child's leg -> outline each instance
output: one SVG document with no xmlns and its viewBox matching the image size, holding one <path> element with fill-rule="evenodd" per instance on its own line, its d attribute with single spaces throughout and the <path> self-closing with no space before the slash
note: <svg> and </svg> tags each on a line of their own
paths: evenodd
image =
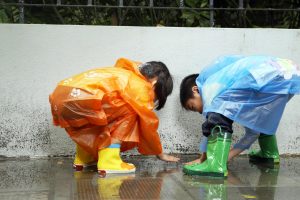
<svg viewBox="0 0 300 200">
<path fill-rule="evenodd" d="M 97 165 L 98 171 L 100 175 L 107 173 L 130 173 L 135 172 L 136 169 L 134 165 L 129 163 L 123 162 L 123 161 L 120 154 L 121 144 L 123 141 L 120 139 L 125 136 L 123 135 L 124 131 L 128 131 L 129 133 L 130 134 L 134 134 L 123 128 L 125 127 L 132 130 L 137 120 L 137 115 L 133 113 L 134 114 L 125 111 L 126 115 L 127 116 L 123 116 L 119 119 L 115 121 L 116 126 L 112 132 L 111 130 L 110 136 L 111 134 L 110 146 L 106 146 L 105 148 L 101 147 L 103 148 L 98 149 L 98 161 Z"/>
<path fill-rule="evenodd" d="M 249 157 L 251 162 L 258 163 L 266 163 L 264 162 L 275 164 L 279 164 L 280 160 L 279 152 L 277 144 L 277 141 L 275 133 L 270 135 L 261 133 L 258 139 L 259 147 L 260 145 L 260 150 L 258 151 L 253 151 L 249 153 Z M 290 100 L 294 95 L 288 94 L 287 93 L 286 98 L 282 98 L 282 95 L 279 95 L 277 100 L 273 100 L 278 102 L 275 103 L 280 106 L 277 108 L 284 108 L 285 106 Z"/>
<path fill-rule="evenodd" d="M 268 163 L 279 164 L 280 160 L 278 148 L 277 143 L 276 135 L 272 135 L 260 134 L 258 140 L 260 148 L 260 151 L 253 151 L 249 153 L 249 157 L 251 162 L 258 163 L 263 163 L 267 162 Z"/>
<path fill-rule="evenodd" d="M 237 156 L 245 150 L 232 148 L 229 153 L 228 160 L 229 163 L 233 158 Z"/>
<path fill-rule="evenodd" d="M 120 155 L 120 149 L 122 141 L 118 139 L 112 137 L 111 140 L 111 145 L 105 148 L 98 151 L 98 162 L 97 166 L 99 174 L 106 173 L 130 173 L 135 172 L 136 169 L 134 165 L 130 163 L 123 162 Z"/>
<path fill-rule="evenodd" d="M 99 174 L 106 173 L 130 173 L 135 172 L 136 168 L 133 164 L 123 162 L 120 155 L 120 149 L 121 145 L 116 143 L 98 151 L 98 161 L 97 166 Z"/>
<path fill-rule="evenodd" d="M 97 164 L 95 159 L 92 155 L 87 152 L 77 144 L 76 145 L 76 152 L 74 161 L 73 166 L 76 171 L 80 171 L 85 167 L 86 167 Z"/>
<path fill-rule="evenodd" d="M 258 138 L 260 134 L 260 133 L 257 132 L 250 129 L 246 127 L 245 128 L 245 135 L 240 139 L 238 143 L 236 143 L 232 149 L 230 151 L 228 161 L 229 161 L 233 158 L 241 153 L 245 150 L 250 148 L 250 147 Z"/>
</svg>

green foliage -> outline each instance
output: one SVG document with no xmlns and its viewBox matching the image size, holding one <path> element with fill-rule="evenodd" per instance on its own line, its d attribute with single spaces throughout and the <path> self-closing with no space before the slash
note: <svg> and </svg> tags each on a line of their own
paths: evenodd
<svg viewBox="0 0 300 200">
<path fill-rule="evenodd" d="M 210 26 L 210 11 L 205 11 L 185 9 L 155 9 L 149 8 L 145 9 L 127 8 L 104 8 L 82 7 L 48 7 L 24 7 L 24 13 L 25 23 L 66 24 L 108 25 L 146 26 L 155 26 L 160 25 L 164 26 L 195 27 L 206 27 Z M 300 11 L 230 11 L 218 10 L 213 12 L 215 27 L 267 27 L 290 28 L 300 28 Z M 300 0 L 280 0 L 276 1 L 268 0 L 263 1 L 253 0 L 244 0 L 244 7 L 249 8 L 300 8 Z M 1 3 L 15 3 L 19 0 L 0 0 L 0 23 L 19 23 L 20 13 L 19 8 L 15 6 L 1 6 Z M 235 8 L 239 7 L 239 0 L 214 0 L 214 7 L 219 8 Z M 209 0 L 184 0 L 184 6 L 191 8 L 209 8 Z M 174 7 L 178 8 L 180 4 L 180 0 L 153 0 L 154 6 L 159 7 Z M 123 0 L 123 6 L 149 6 L 149 0 Z M 118 0 L 93 0 L 93 4 L 100 5 L 110 5 L 117 6 L 119 2 Z M 88 0 L 62 0 L 61 3 L 69 5 L 86 5 Z M 51 3 L 56 4 L 56 0 L 25 0 L 26 3 Z"/>
<path fill-rule="evenodd" d="M 209 26 L 209 12 L 205 11 L 186 10 L 184 10 L 183 9 L 181 18 L 184 19 L 184 24 L 185 22 L 186 26 L 197 26 L 202 27 Z M 184 4 L 188 7 L 195 8 L 208 8 L 208 1 L 198 0 L 186 0 Z"/>
<path fill-rule="evenodd" d="M 0 9 L 0 23 L 5 23 L 9 22 L 8 15 L 7 17 L 6 13 L 4 9 Z"/>
</svg>

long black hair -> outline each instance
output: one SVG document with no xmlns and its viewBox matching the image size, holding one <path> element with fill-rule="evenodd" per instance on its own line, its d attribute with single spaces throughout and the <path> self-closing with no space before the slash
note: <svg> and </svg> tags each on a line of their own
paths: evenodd
<svg viewBox="0 0 300 200">
<path fill-rule="evenodd" d="M 156 108 L 156 110 L 159 110 L 164 107 L 165 104 L 168 96 L 172 93 L 173 87 L 173 80 L 171 75 L 167 67 L 164 63 L 157 61 L 150 61 L 152 62 L 147 62 L 143 64 L 140 68 L 140 73 L 148 79 L 156 78 L 157 76 L 157 81 L 154 86 L 155 87 L 154 91 L 156 96 L 156 98 L 158 101 Z"/>
</svg>

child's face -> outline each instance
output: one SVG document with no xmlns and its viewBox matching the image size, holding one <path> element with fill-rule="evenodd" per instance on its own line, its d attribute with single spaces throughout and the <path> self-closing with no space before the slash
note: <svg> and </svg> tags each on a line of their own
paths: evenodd
<svg viewBox="0 0 300 200">
<path fill-rule="evenodd" d="M 203 111 L 203 106 L 202 99 L 199 93 L 197 86 L 193 86 L 192 90 L 193 92 L 193 98 L 188 99 L 188 101 L 186 103 L 186 108 L 189 110 L 196 112 L 202 113 Z"/>
</svg>

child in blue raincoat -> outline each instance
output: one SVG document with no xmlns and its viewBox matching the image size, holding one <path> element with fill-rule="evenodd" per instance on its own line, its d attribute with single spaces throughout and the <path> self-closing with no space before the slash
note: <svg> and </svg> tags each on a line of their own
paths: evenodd
<svg viewBox="0 0 300 200">
<path fill-rule="evenodd" d="M 250 154 L 250 160 L 255 161 L 270 161 L 274 163 L 279 163 L 279 156 L 275 134 L 284 110 L 286 104 L 294 95 L 300 93 L 300 67 L 290 60 L 268 56 L 238 56 L 227 56 L 219 58 L 211 65 L 207 67 L 199 74 L 193 74 L 185 77 L 180 86 L 180 96 L 181 104 L 185 109 L 197 112 L 202 113 L 206 119 L 202 126 L 203 135 L 206 137 L 201 146 L 202 152 L 205 152 L 201 158 L 201 163 L 197 162 L 189 165 L 185 165 L 183 171 L 188 174 L 216 176 L 227 176 L 227 160 L 232 158 L 251 146 L 252 143 L 258 138 L 259 143 L 261 150 Z M 245 135 L 233 148 L 229 153 L 230 148 L 233 122 L 238 123 L 245 127 Z"/>
</svg>

